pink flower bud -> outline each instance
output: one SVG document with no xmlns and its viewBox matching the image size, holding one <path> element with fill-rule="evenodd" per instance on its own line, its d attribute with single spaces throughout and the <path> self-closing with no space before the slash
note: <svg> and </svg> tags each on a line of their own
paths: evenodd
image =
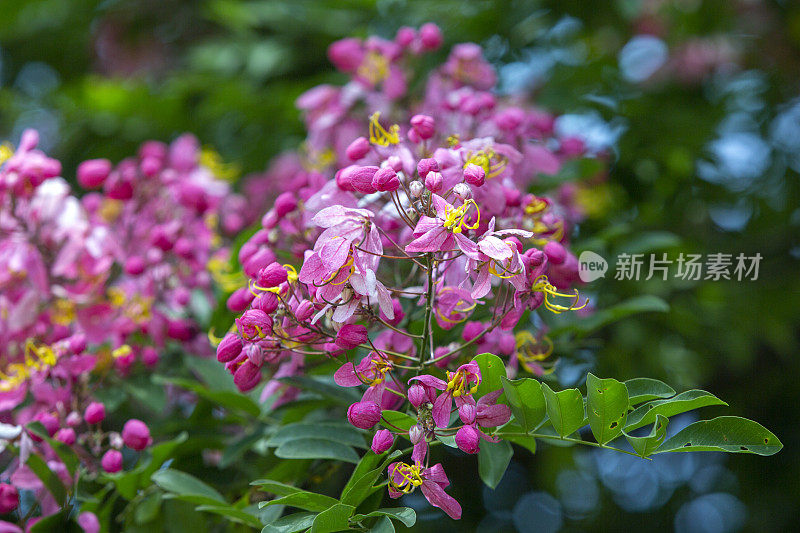
<svg viewBox="0 0 800 533">
<path fill-rule="evenodd" d="M 122 470 L 122 454 L 117 450 L 108 450 L 103 456 L 101 460 L 101 465 L 104 470 L 109 473 L 116 473 Z"/>
<path fill-rule="evenodd" d="M 433 118 L 427 115 L 416 115 L 411 118 L 410 122 L 413 129 L 419 136 L 422 139 L 430 139 L 435 133 L 435 122 Z"/>
<path fill-rule="evenodd" d="M 479 452 L 479 445 L 480 439 L 479 432 L 472 426 L 467 425 L 459 429 L 456 434 L 455 439 L 457 446 L 466 453 L 471 454 L 475 454 Z"/>
<path fill-rule="evenodd" d="M 424 431 L 422 427 L 418 424 L 412 426 L 409 430 L 409 439 L 411 443 L 415 445 L 422 440 L 424 435 Z"/>
<path fill-rule="evenodd" d="M 465 403 L 459 409 L 459 416 L 461 420 L 464 424 L 473 424 L 475 421 L 477 413 L 476 407 L 473 405 Z"/>
<path fill-rule="evenodd" d="M 379 168 L 375 166 L 364 166 L 362 167 L 358 167 L 350 173 L 350 183 L 354 190 L 366 194 L 370 194 L 376 192 L 376 189 L 373 185 L 373 178 Z"/>
<path fill-rule="evenodd" d="M 331 44 L 328 49 L 328 57 L 333 64 L 340 70 L 344 72 L 355 72 L 361 64 L 365 53 L 360 40 L 355 38 L 345 38 Z"/>
<path fill-rule="evenodd" d="M 82 421 L 82 417 L 79 413 L 75 411 L 71 411 L 67 416 L 65 421 L 68 427 L 75 427 L 79 425 Z"/>
<path fill-rule="evenodd" d="M 105 410 L 104 404 L 97 402 L 91 402 L 87 407 L 85 411 L 84 416 L 85 421 L 89 424 L 98 424 L 104 420 L 106 415 Z"/>
<path fill-rule="evenodd" d="M 330 343 L 324 343 L 323 347 L 323 351 L 325 351 L 329 357 L 333 357 L 334 358 L 339 356 L 346 351 L 335 343 L 328 342 Z"/>
<path fill-rule="evenodd" d="M 425 187 L 431 191 L 437 193 L 441 191 L 443 187 L 443 175 L 439 172 L 429 172 L 425 178 Z"/>
<path fill-rule="evenodd" d="M 400 172 L 403 168 L 403 164 L 401 158 L 395 155 L 391 155 L 385 161 L 387 166 L 391 168 L 396 172 Z"/>
<path fill-rule="evenodd" d="M 383 453 L 393 446 L 394 436 L 389 430 L 382 429 L 377 431 L 373 438 L 371 446 L 372 451 L 377 454 Z"/>
<path fill-rule="evenodd" d="M 395 37 L 394 42 L 402 48 L 406 48 L 413 43 L 417 36 L 417 32 L 411 27 L 404 26 L 399 28 Z"/>
<path fill-rule="evenodd" d="M 269 288 L 275 287 L 288 280 L 288 274 L 285 267 L 276 262 L 274 262 L 262 269 L 257 273 L 256 280 L 257 284 L 262 287 Z"/>
<path fill-rule="evenodd" d="M 355 348 L 361 344 L 366 343 L 368 339 L 367 330 L 365 326 L 357 324 L 346 324 L 337 332 L 337 336 L 335 342 L 339 347 L 345 350 L 349 350 Z"/>
<path fill-rule="evenodd" d="M 248 308 L 255 297 L 255 295 L 251 292 L 249 287 L 245 286 L 238 289 L 229 296 L 226 303 L 227 308 L 234 313 L 240 313 Z"/>
<path fill-rule="evenodd" d="M 252 308 L 259 310 L 269 315 L 275 311 L 280 303 L 277 295 L 271 292 L 262 293 L 252 301 Z"/>
<path fill-rule="evenodd" d="M 388 323 L 393 326 L 397 325 L 404 319 L 405 315 L 401 302 L 396 298 L 392 300 L 392 305 L 394 318 L 390 319 L 380 310 L 380 318 L 384 321 Z"/>
<path fill-rule="evenodd" d="M 412 181 L 409 186 L 409 191 L 412 197 L 416 198 L 420 198 L 425 187 L 420 181 Z"/>
<path fill-rule="evenodd" d="M 73 445 L 76 441 L 76 435 L 74 429 L 70 428 L 63 428 L 59 429 L 55 435 L 55 439 L 69 446 Z"/>
<path fill-rule="evenodd" d="M 275 201 L 275 210 L 278 217 L 282 218 L 297 208 L 297 201 L 293 193 L 287 191 L 278 196 Z"/>
<path fill-rule="evenodd" d="M 400 181 L 394 169 L 388 166 L 380 169 L 374 174 L 372 181 L 372 185 L 377 191 L 384 192 L 389 192 L 397 190 L 400 185 Z"/>
<path fill-rule="evenodd" d="M 338 187 L 342 190 L 351 192 L 355 190 L 352 185 L 352 173 L 359 167 L 356 165 L 352 165 L 339 170 L 335 173 L 335 180 Z"/>
<path fill-rule="evenodd" d="M 149 430 L 146 424 L 140 420 L 136 419 L 130 419 L 124 425 L 121 435 L 125 445 L 137 451 L 143 451 L 152 441 Z"/>
<path fill-rule="evenodd" d="M 544 246 L 543 250 L 547 257 L 550 263 L 557 265 L 564 263 L 567 255 L 566 249 L 559 243 L 554 241 L 550 241 Z"/>
<path fill-rule="evenodd" d="M 414 407 L 418 407 L 425 402 L 429 400 L 426 392 L 423 386 L 419 384 L 414 384 L 409 387 L 408 392 L 408 397 L 409 401 Z"/>
<path fill-rule="evenodd" d="M 235 320 L 236 328 L 243 339 L 250 341 L 260 339 L 266 336 L 272 329 L 273 323 L 272 318 L 263 311 L 256 309 L 250 309 L 241 314 L 243 315 Z"/>
<path fill-rule="evenodd" d="M 420 160 L 417 165 L 417 171 L 421 179 L 425 179 L 429 172 L 439 172 L 440 168 L 438 163 L 436 159 L 432 158 L 426 158 Z"/>
<path fill-rule="evenodd" d="M 34 421 L 40 422 L 45 428 L 49 436 L 52 437 L 60 427 L 59 421 L 57 417 L 51 413 L 41 412 L 34 417 Z M 42 440 L 34 435 L 30 435 L 36 442 L 40 442 Z"/>
<path fill-rule="evenodd" d="M 573 157 L 581 155 L 585 150 L 585 144 L 582 139 L 575 137 L 567 137 L 562 139 L 561 138 L 560 148 L 560 152 L 567 157 Z"/>
<path fill-rule="evenodd" d="M 94 159 L 81 162 L 77 169 L 77 179 L 79 184 L 86 189 L 93 189 L 101 187 L 111 172 L 112 168 L 112 163 L 106 159 Z"/>
<path fill-rule="evenodd" d="M 261 372 L 260 368 L 248 360 L 241 364 L 234 374 L 234 383 L 241 392 L 246 392 L 253 389 L 259 382 L 261 378 Z"/>
<path fill-rule="evenodd" d="M 465 324 L 462 334 L 462 338 L 467 342 L 469 342 L 482 333 L 486 326 L 483 323 L 475 321 L 470 321 Z"/>
<path fill-rule="evenodd" d="M 477 187 L 481 187 L 485 182 L 485 172 L 483 168 L 475 164 L 471 163 L 466 166 L 464 170 L 464 178 L 465 182 L 469 184 Z"/>
<path fill-rule="evenodd" d="M 429 51 L 438 49 L 443 43 L 443 37 L 441 31 L 437 25 L 433 23 L 426 23 L 419 29 L 421 45 L 424 50 Z"/>
<path fill-rule="evenodd" d="M 377 403 L 366 401 L 353 403 L 349 408 L 347 414 L 348 421 L 354 426 L 361 429 L 370 429 L 381 420 L 381 408 Z"/>
<path fill-rule="evenodd" d="M 147 346 L 142 351 L 142 360 L 145 365 L 149 367 L 154 367 L 158 363 L 160 358 L 159 353 L 153 346 Z"/>
<path fill-rule="evenodd" d="M 513 131 L 520 127 L 525 119 L 525 113 L 523 109 L 512 107 L 503 110 L 497 113 L 494 118 L 495 123 L 501 130 L 508 131 Z"/>
<path fill-rule="evenodd" d="M 79 514 L 77 518 L 77 522 L 79 526 L 83 529 L 84 533 L 99 533 L 100 529 L 100 524 L 98 519 L 96 515 L 91 512 L 86 511 Z"/>
<path fill-rule="evenodd" d="M 251 255 L 247 260 L 243 262 L 243 269 L 245 274 L 249 277 L 255 279 L 259 270 L 260 270 L 276 260 L 275 254 L 268 248 L 261 248 Z"/>
<path fill-rule="evenodd" d="M 346 151 L 346 155 L 351 161 L 356 161 L 364 157 L 370 150 L 370 142 L 363 136 L 356 139 L 347 147 Z"/>
<path fill-rule="evenodd" d="M 217 347 L 217 358 L 219 362 L 226 363 L 236 358 L 241 353 L 243 346 L 242 340 L 234 333 L 228 333 L 223 338 L 219 345 Z"/>
<path fill-rule="evenodd" d="M 195 324 L 191 321 L 187 319 L 173 319 L 167 321 L 167 329 L 166 333 L 169 338 L 180 341 L 189 341 L 194 336 Z"/>
<path fill-rule="evenodd" d="M 315 309 L 314 304 L 308 300 L 302 300 L 297 306 L 294 312 L 296 317 L 298 321 L 303 322 L 307 321 L 313 316 Z"/>
<path fill-rule="evenodd" d="M 472 197 L 472 191 L 469 186 L 465 183 L 457 183 L 453 188 L 454 194 L 464 201 Z"/>
<path fill-rule="evenodd" d="M 17 489 L 12 485 L 5 483 L 0 483 L 0 514 L 8 514 L 15 510 L 19 505 L 19 495 Z"/>
</svg>

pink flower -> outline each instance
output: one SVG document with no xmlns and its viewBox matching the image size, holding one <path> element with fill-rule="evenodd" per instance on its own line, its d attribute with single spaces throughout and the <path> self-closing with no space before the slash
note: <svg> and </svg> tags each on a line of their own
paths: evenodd
<svg viewBox="0 0 800 533">
<path fill-rule="evenodd" d="M 425 216 L 420 217 L 413 232 L 414 240 L 404 247 L 406 252 L 429 252 L 452 251 L 456 246 L 467 256 L 474 259 L 480 259 L 477 245 L 463 234 L 463 229 L 477 229 L 479 222 L 479 211 L 474 201 L 469 200 L 457 208 L 436 194 L 432 194 L 432 201 L 436 214 L 436 218 Z M 468 225 L 467 216 L 471 206 L 475 207 L 477 219 L 472 225 Z"/>
<path fill-rule="evenodd" d="M 449 481 L 440 463 L 426 469 L 420 464 L 409 465 L 401 462 L 395 462 L 388 466 L 389 484 L 388 488 L 390 497 L 397 498 L 414 490 L 419 487 L 430 504 L 443 510 L 453 519 L 460 519 L 462 512 L 461 505 L 452 497 L 443 490 L 449 485 Z"/>
<path fill-rule="evenodd" d="M 368 339 L 366 326 L 357 324 L 346 324 L 337 333 L 335 342 L 340 347 L 345 350 L 353 349 L 362 344 L 366 343 Z M 347 363 L 351 366 L 352 366 L 352 363 Z"/>
<path fill-rule="evenodd" d="M 17 489 L 12 485 L 5 483 L 0 483 L 0 514 L 6 514 L 11 512 L 19 506 L 19 495 Z"/>
<path fill-rule="evenodd" d="M 97 424 L 103 421 L 105 417 L 105 407 L 102 403 L 96 402 L 91 402 L 87 407 L 84 414 L 84 418 L 88 424 Z"/>
</svg>

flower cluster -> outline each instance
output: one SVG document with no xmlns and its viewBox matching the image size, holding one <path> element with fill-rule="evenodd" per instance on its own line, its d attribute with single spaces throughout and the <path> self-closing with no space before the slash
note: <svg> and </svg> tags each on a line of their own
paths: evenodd
<svg viewBox="0 0 800 533">
<path fill-rule="evenodd" d="M 390 425 L 375 433 L 372 450 L 382 454 L 400 434 L 414 445 L 410 463 L 392 463 L 388 472 L 390 496 L 396 497 L 420 487 L 429 501 L 457 519 L 462 512 L 458 503 L 443 490 L 449 484 L 441 465 L 428 466 L 428 445 L 437 437 L 451 437 L 465 453 L 478 453 L 481 440 L 497 441 L 492 430 L 510 420 L 510 408 L 498 402 L 500 390 L 476 395 L 481 379 L 480 368 L 470 360 L 475 353 L 490 351 L 507 356 L 509 371 L 542 372 L 551 348 L 542 332 L 513 332 L 525 313 L 542 309 L 555 313 L 586 308 L 575 287 L 579 266 L 566 241 L 577 218 L 573 206 L 527 192 L 541 173 L 555 174 L 567 159 L 587 156 L 580 140 L 558 138 L 553 130 L 554 117 L 517 99 L 501 98 L 491 92 L 497 76 L 476 44 L 456 45 L 445 63 L 428 75 L 422 100 L 407 92 L 415 75 L 409 66 L 417 54 L 440 47 L 442 39 L 437 27 L 427 24 L 418 31 L 403 27 L 392 41 L 371 37 L 366 40 L 346 39 L 330 46 L 329 57 L 352 80 L 343 87 L 320 86 L 298 98 L 310 134 L 296 158 L 283 157 L 271 174 L 283 190 L 261 221 L 262 227 L 239 249 L 238 258 L 249 283 L 233 292 L 226 303 L 239 317 L 217 347 L 217 359 L 228 368 L 241 392 L 256 388 L 267 370 L 270 377 L 260 396 L 279 405 L 293 399 L 300 392 L 279 379 L 300 374 L 334 357 L 341 365 L 333 377 L 341 387 L 364 387 L 363 397 L 348 408 L 347 419 L 356 427 L 369 430 L 381 422 L 383 411 L 412 407 L 419 422 L 406 431 Z"/>
<path fill-rule="evenodd" d="M 247 221 L 235 215 L 219 216 L 223 212 L 234 212 L 243 199 L 232 194 L 227 183 L 216 176 L 221 168 L 216 158 L 201 150 L 194 136 L 182 136 L 170 145 L 154 142 L 145 143 L 137 156 L 114 165 L 108 160 L 89 160 L 78 165 L 77 183 L 92 191 L 78 198 L 62 175 L 60 163 L 37 149 L 38 134 L 28 129 L 16 149 L 5 143 L 0 153 L 0 332 L 4 341 L 0 347 L 0 415 L 3 449 L 12 444 L 17 454 L 4 471 L 0 488 L 0 512 L 12 512 L 17 488 L 36 491 L 40 517 L 58 510 L 55 501 L 25 463 L 31 454 L 41 455 L 67 486 L 74 484 L 61 460 L 44 438 L 22 427 L 31 422 L 41 422 L 50 438 L 76 449 L 90 471 L 120 472 L 123 445 L 140 452 L 151 443 L 149 430 L 142 421 L 129 420 L 120 433 L 101 428 L 106 408 L 93 397 L 91 374 L 103 375 L 113 366 L 123 377 L 137 360 L 152 368 L 169 338 L 186 343 L 196 353 L 210 353 L 206 339 L 187 310 L 193 292 L 213 303 L 212 278 L 230 283 L 221 233 L 237 232 Z"/>
</svg>

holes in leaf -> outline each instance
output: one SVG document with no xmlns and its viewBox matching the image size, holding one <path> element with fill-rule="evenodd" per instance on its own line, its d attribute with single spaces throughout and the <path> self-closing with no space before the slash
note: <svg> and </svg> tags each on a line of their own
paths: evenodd
<svg viewBox="0 0 800 533">
<path fill-rule="evenodd" d="M 692 443 L 691 442 L 687 442 L 684 446 L 685 447 L 691 447 L 692 445 Z"/>
<path fill-rule="evenodd" d="M 743 451 L 749 451 L 749 448 L 745 446 L 740 446 L 740 450 Z"/>
<path fill-rule="evenodd" d="M 609 428 L 612 429 L 616 428 L 618 426 L 618 422 L 615 421 L 610 424 Z"/>
<path fill-rule="evenodd" d="M 764 441 L 765 444 L 768 444 L 769 442 L 769 438 L 765 438 Z"/>
</svg>

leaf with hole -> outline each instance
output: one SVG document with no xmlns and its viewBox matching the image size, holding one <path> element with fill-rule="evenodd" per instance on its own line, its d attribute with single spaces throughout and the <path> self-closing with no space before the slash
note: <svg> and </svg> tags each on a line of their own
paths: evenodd
<svg viewBox="0 0 800 533">
<path fill-rule="evenodd" d="M 699 421 L 689 425 L 664 442 L 654 453 L 702 451 L 714 451 L 736 453 L 750 453 L 765 456 L 770 456 L 781 450 L 783 446 L 779 439 L 771 432 L 755 421 L 735 416 L 723 416 L 708 420 Z"/>
<path fill-rule="evenodd" d="M 626 421 L 629 402 L 627 387 L 613 378 L 601 379 L 589 373 L 587 379 L 587 413 L 590 427 L 598 443 L 605 444 L 621 434 Z"/>
<path fill-rule="evenodd" d="M 476 399 L 481 397 L 488 393 L 502 388 L 501 378 L 507 376 L 504 362 L 496 355 L 489 353 L 484 353 L 476 356 L 473 360 L 479 365 L 481 373 L 481 382 L 474 395 Z"/>
<path fill-rule="evenodd" d="M 583 425 L 584 417 L 584 408 L 583 397 L 578 389 L 566 389 L 557 393 L 552 390 L 546 383 L 542 383 L 542 389 L 546 402 L 547 412 L 551 422 L 557 433 L 563 437 L 567 436 L 578 430 Z"/>
</svg>

